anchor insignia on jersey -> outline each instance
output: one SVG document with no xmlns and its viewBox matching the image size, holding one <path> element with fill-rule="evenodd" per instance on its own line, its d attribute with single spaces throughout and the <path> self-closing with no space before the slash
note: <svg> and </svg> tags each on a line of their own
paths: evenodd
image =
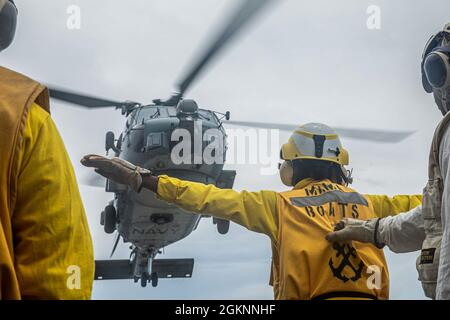
<svg viewBox="0 0 450 320">
<path fill-rule="evenodd" d="M 334 266 L 332 258 L 330 258 L 329 263 L 330 268 L 332 271 L 334 276 L 345 283 L 349 280 L 351 280 L 354 282 L 361 278 L 363 269 L 364 268 L 364 264 L 361 260 L 357 259 L 356 249 L 349 244 L 340 244 L 336 242 L 333 245 L 333 249 L 336 250 L 336 258 L 342 257 L 340 264 L 336 267 Z M 353 277 L 349 278 L 342 273 L 348 267 L 353 271 L 354 275 Z M 359 260 L 358 266 L 353 265 L 351 258 Z"/>
</svg>

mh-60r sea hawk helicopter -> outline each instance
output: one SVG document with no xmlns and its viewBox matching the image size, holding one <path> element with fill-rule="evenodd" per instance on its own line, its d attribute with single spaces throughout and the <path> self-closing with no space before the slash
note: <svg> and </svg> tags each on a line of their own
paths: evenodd
<svg viewBox="0 0 450 320">
<path fill-rule="evenodd" d="M 89 108 L 117 107 L 127 118 L 125 128 L 116 140 L 113 132 L 106 133 L 106 151 L 113 151 L 114 155 L 158 174 L 165 174 L 182 179 L 215 185 L 222 188 L 233 188 L 236 171 L 223 170 L 226 154 L 225 150 L 220 156 L 222 160 L 215 163 L 195 162 L 176 164 L 171 157 L 172 151 L 176 144 L 171 138 L 176 129 L 186 129 L 194 139 L 195 126 L 201 119 L 201 128 L 204 132 L 209 129 L 214 129 L 221 133 L 222 145 L 226 147 L 226 133 L 221 121 L 225 119 L 231 124 L 294 131 L 295 125 L 229 121 L 230 115 L 199 108 L 194 100 L 183 100 L 184 95 L 204 68 L 230 40 L 259 12 L 273 0 L 244 0 L 203 53 L 198 58 L 177 86 L 177 92 L 167 100 L 154 100 L 150 105 L 133 102 L 119 102 L 94 97 L 56 88 L 50 88 L 50 97 Z M 151 281 L 152 286 L 157 286 L 159 278 L 187 278 L 192 276 L 194 259 L 155 259 L 161 249 L 188 236 L 197 226 L 202 216 L 187 212 L 175 206 L 159 200 L 151 192 L 144 190 L 139 194 L 124 186 L 106 181 L 106 191 L 114 193 L 114 198 L 101 214 L 101 222 L 106 233 L 117 232 L 113 253 L 120 238 L 132 244 L 130 260 L 106 260 L 96 261 L 95 280 L 120 279 L 133 279 L 144 287 Z M 382 142 L 397 142 L 407 137 L 409 133 L 337 128 L 338 132 L 343 136 Z M 220 234 L 226 234 L 229 228 L 229 221 L 212 218 Z M 208 147 L 208 141 L 202 141 L 202 151 Z"/>
</svg>

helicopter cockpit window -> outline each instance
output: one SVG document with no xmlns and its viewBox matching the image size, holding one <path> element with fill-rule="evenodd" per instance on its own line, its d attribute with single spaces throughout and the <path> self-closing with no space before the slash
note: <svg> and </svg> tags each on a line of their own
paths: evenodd
<svg viewBox="0 0 450 320">
<path fill-rule="evenodd" d="M 199 114 L 199 118 L 205 121 L 214 121 L 214 118 L 212 112 L 208 110 L 199 109 L 198 114 Z"/>
<path fill-rule="evenodd" d="M 163 111 L 161 109 L 163 108 L 155 107 L 144 107 L 137 111 L 136 117 L 136 121 L 139 123 L 141 123 L 143 121 L 147 121 L 147 120 L 156 118 L 162 115 L 163 115 Z"/>
</svg>

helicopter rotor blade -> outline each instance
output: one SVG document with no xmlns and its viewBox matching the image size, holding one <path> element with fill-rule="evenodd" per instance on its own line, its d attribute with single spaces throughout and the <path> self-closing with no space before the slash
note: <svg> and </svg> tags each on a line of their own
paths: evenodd
<svg viewBox="0 0 450 320">
<path fill-rule="evenodd" d="M 382 143 L 397 143 L 402 141 L 410 136 L 415 132 L 407 131 L 394 131 L 371 129 L 343 128 L 345 127 L 333 127 L 341 136 L 353 139 L 377 142 Z M 296 125 L 287 124 L 267 123 L 258 122 L 236 121 L 228 121 L 223 124 L 228 124 L 241 126 L 248 127 L 254 127 L 268 129 L 276 129 L 284 131 L 294 131 L 299 127 Z"/>
<path fill-rule="evenodd" d="M 67 90 L 63 89 L 59 89 L 52 87 L 49 88 L 50 97 L 59 100 L 81 106 L 89 108 L 101 108 L 114 107 L 119 108 L 131 104 L 128 102 L 119 102 L 96 97 L 74 92 Z"/>
<path fill-rule="evenodd" d="M 80 179 L 80 181 L 81 185 L 105 189 L 106 183 L 106 178 L 103 177 L 93 172 L 91 172 L 84 174 Z"/>
<path fill-rule="evenodd" d="M 246 25 L 265 7 L 270 3 L 276 1 L 272 0 L 243 0 L 241 4 L 233 13 L 227 21 L 227 22 L 220 31 L 213 39 L 206 48 L 206 50 L 200 55 L 196 61 L 178 84 L 177 89 L 178 97 L 182 97 L 196 79 L 199 74 L 205 67 L 230 41 Z"/>
</svg>

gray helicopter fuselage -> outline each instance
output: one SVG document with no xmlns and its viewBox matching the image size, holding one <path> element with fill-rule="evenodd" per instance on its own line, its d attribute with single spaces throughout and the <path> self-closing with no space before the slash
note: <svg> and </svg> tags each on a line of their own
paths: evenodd
<svg viewBox="0 0 450 320">
<path fill-rule="evenodd" d="M 200 109 L 195 114 L 184 114 L 174 107 L 168 106 L 149 105 L 137 108 L 128 115 L 125 129 L 118 139 L 116 155 L 123 159 L 139 166 L 150 170 L 157 175 L 168 175 L 176 178 L 208 184 L 212 184 L 222 187 L 231 188 L 234 180 L 235 171 L 223 171 L 226 151 L 224 146 L 222 154 L 218 155 L 220 161 L 210 164 L 194 159 L 194 143 L 202 145 L 196 149 L 203 152 L 208 144 L 208 140 L 198 139 L 198 134 L 202 134 L 210 129 L 215 129 L 218 138 L 223 140 L 221 145 L 226 146 L 226 135 L 220 121 L 214 112 Z M 165 201 L 158 199 L 155 194 L 147 190 L 137 193 L 129 188 L 107 181 L 107 191 L 116 193 L 113 203 L 117 213 L 117 230 L 126 242 L 130 242 L 141 250 L 156 251 L 189 235 L 198 225 L 201 215 L 191 213 Z M 192 157 L 184 163 L 178 163 L 173 152 L 176 145 L 182 141 L 173 134 L 181 129 L 186 133 L 190 133 Z"/>
</svg>

